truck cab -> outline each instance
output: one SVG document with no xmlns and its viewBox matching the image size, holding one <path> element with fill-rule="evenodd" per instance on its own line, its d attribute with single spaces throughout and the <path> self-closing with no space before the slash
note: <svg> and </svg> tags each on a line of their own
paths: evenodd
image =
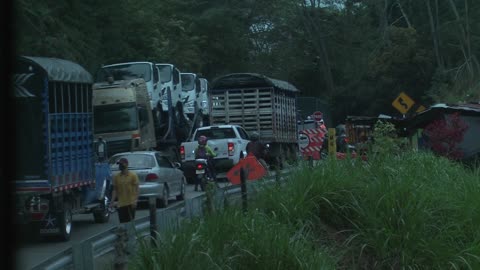
<svg viewBox="0 0 480 270">
<path fill-rule="evenodd" d="M 150 105 L 146 84 L 143 79 L 133 79 L 131 80 L 126 80 L 97 83 L 93 85 L 94 126 L 94 134 L 96 139 L 101 138 L 107 143 L 107 148 L 110 155 L 121 152 L 143 150 L 151 149 L 156 147 L 156 140 L 154 128 L 152 111 Z"/>
<path fill-rule="evenodd" d="M 200 81 L 196 73 L 181 73 L 182 89 L 182 98 L 184 111 L 189 119 L 193 121 L 198 109 L 196 105 L 196 98 L 197 92 L 199 93 L 201 89 Z"/>
<path fill-rule="evenodd" d="M 181 80 L 180 73 L 179 69 L 172 64 L 164 63 L 160 63 L 156 65 L 160 72 L 160 80 L 161 86 L 160 95 L 162 111 L 167 112 L 169 109 L 169 107 L 176 106 L 176 104 L 182 100 L 182 85 Z M 168 92 L 170 92 L 171 99 L 171 103 L 169 106 L 168 97 Z"/>
</svg>

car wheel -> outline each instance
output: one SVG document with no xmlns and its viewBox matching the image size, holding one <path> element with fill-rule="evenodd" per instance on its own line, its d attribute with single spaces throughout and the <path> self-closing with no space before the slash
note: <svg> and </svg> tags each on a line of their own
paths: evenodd
<svg viewBox="0 0 480 270">
<path fill-rule="evenodd" d="M 164 208 L 168 206 L 168 197 L 169 191 L 168 193 L 168 188 L 166 185 L 163 189 L 162 193 L 162 197 L 159 199 L 157 199 L 157 207 Z"/>
<path fill-rule="evenodd" d="M 185 178 L 181 178 L 183 179 L 180 181 L 182 181 L 180 190 L 180 194 L 176 196 L 176 199 L 179 200 L 184 200 L 185 194 L 185 180 L 186 182 Z"/>
</svg>

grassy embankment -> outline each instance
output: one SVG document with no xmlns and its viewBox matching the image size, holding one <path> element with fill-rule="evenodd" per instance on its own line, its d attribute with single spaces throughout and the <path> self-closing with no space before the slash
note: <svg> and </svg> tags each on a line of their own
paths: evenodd
<svg viewBox="0 0 480 270">
<path fill-rule="evenodd" d="M 233 207 L 222 213 L 183 225 L 177 232 L 158 243 L 159 249 L 151 249 L 145 241 L 138 256 L 131 264 L 131 268 L 140 269 L 480 269 L 480 176 L 478 171 L 466 170 L 460 165 L 427 153 L 408 152 L 398 155 L 380 155 L 366 163 L 348 160 L 342 161 L 329 160 L 313 169 L 302 167 L 290 177 L 285 185 L 264 185 L 254 201 L 249 202 L 249 211 L 244 215 L 240 209 Z"/>
</svg>

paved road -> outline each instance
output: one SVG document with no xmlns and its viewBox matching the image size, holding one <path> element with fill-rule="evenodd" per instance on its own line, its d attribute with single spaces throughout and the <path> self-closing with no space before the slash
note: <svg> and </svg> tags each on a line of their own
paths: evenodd
<svg viewBox="0 0 480 270">
<path fill-rule="evenodd" d="M 119 224 L 117 215 L 115 212 L 110 218 L 110 222 L 103 224 L 94 223 L 92 214 L 76 215 L 73 218 L 73 229 L 70 241 L 66 242 L 49 242 L 45 240 L 33 239 L 32 238 L 28 231 L 24 231 L 18 243 L 19 247 L 16 252 L 16 260 L 17 262 L 16 269 L 21 270 L 29 270 L 43 261 L 48 258 L 94 235 L 107 230 Z M 191 198 L 201 194 L 204 192 L 195 192 L 193 185 L 187 185 L 186 190 L 186 198 Z M 149 212 L 148 207 L 140 205 L 136 215 L 136 219 L 143 217 L 148 216 Z M 173 206 L 178 203 L 180 203 L 170 199 L 169 206 Z"/>
</svg>

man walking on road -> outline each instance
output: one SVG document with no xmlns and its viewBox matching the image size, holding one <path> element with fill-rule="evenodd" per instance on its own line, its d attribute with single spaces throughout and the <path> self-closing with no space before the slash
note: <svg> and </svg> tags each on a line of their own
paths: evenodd
<svg viewBox="0 0 480 270">
<path fill-rule="evenodd" d="M 112 204 L 115 204 L 115 200 L 118 196 L 118 202 L 117 202 L 119 221 L 121 223 L 126 223 L 132 220 L 134 220 L 138 197 L 139 191 L 139 181 L 138 177 L 135 172 L 130 172 L 128 169 L 128 160 L 125 158 L 121 158 L 117 163 L 119 166 L 120 172 L 114 176 L 113 181 Z"/>
<path fill-rule="evenodd" d="M 113 177 L 113 188 L 111 204 L 112 206 L 117 204 L 117 209 L 120 224 L 118 233 L 121 239 L 126 234 L 127 246 L 127 253 L 132 253 L 135 242 L 135 237 L 134 233 L 135 229 L 135 214 L 139 192 L 139 180 L 137 174 L 128 170 L 128 160 L 125 158 L 120 158 L 117 162 L 120 172 Z M 114 201 L 118 198 L 118 202 Z"/>
</svg>

